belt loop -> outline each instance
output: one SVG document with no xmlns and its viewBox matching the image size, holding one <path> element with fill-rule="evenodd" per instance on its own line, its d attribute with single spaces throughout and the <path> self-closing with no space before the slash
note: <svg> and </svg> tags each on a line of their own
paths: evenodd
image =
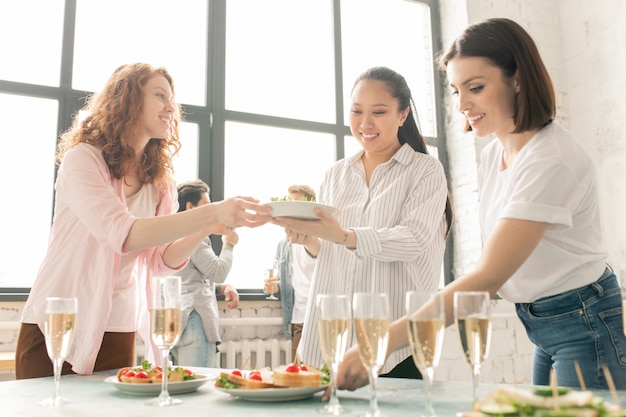
<svg viewBox="0 0 626 417">
<path fill-rule="evenodd" d="M 591 284 L 592 288 L 597 292 L 600 297 L 604 296 L 604 290 L 602 286 L 597 282 L 595 282 Z"/>
</svg>

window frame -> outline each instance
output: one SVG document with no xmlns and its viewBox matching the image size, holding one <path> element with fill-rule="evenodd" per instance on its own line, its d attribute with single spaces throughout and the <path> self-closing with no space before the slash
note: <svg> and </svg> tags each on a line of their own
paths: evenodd
<svg viewBox="0 0 626 417">
<path fill-rule="evenodd" d="M 198 165 L 198 176 L 211 187 L 212 200 L 217 201 L 224 198 L 225 158 L 225 127 L 227 122 L 249 123 L 272 127 L 302 130 L 335 135 L 335 161 L 344 157 L 344 137 L 351 134 L 345 118 L 342 71 L 341 0 L 332 0 L 333 12 L 335 78 L 335 103 L 336 123 L 328 123 L 299 120 L 240 112 L 225 109 L 225 91 L 226 21 L 226 0 L 209 0 L 207 16 L 207 67 L 206 106 L 183 104 L 187 121 L 198 125 L 199 142 L 198 155 L 199 160 L 212 162 Z M 5 93 L 58 100 L 58 133 L 70 127 L 73 115 L 83 107 L 89 92 L 72 89 L 71 85 L 72 77 L 77 5 L 77 0 L 65 0 L 60 78 L 59 86 L 55 87 L 0 80 L 0 93 Z M 435 56 L 433 56 L 434 89 L 436 128 L 436 137 L 425 137 L 427 144 L 438 148 L 438 154 L 447 176 L 449 172 L 447 150 L 444 132 L 444 120 L 443 83 L 435 64 Z M 437 0 L 407 0 L 428 6 L 430 11 L 433 55 L 441 50 L 441 29 L 439 21 L 439 6 Z M 453 279 L 452 270 L 454 239 L 452 234 L 448 239 L 444 260 L 444 282 L 448 283 Z M 12 288 L 0 288 L 0 301 L 12 301 L 28 292 L 29 288 Z M 218 252 L 221 248 L 221 239 L 214 239 L 212 243 Z M 52 221 L 54 196 L 49 220 Z M 259 289 L 242 289 L 249 293 Z M 53 174 L 56 180 L 57 166 Z"/>
</svg>

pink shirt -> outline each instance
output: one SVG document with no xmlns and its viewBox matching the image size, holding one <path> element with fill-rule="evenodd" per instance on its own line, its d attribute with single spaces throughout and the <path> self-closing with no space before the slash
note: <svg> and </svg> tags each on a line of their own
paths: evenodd
<svg viewBox="0 0 626 417">
<path fill-rule="evenodd" d="M 112 177 L 99 149 L 87 144 L 79 144 L 67 153 L 59 169 L 55 186 L 56 194 L 53 224 L 51 228 L 47 252 L 31 290 L 24 309 L 23 322 L 36 323 L 43 332 L 45 316 L 45 300 L 47 296 L 78 297 L 78 311 L 73 345 L 66 360 L 73 365 L 73 372 L 91 375 L 112 309 L 136 308 L 133 305 L 113 305 L 113 294 L 123 252 L 123 245 L 136 218 L 128 210 L 122 181 Z M 168 244 L 140 251 L 136 261 L 139 278 L 140 297 L 139 315 L 146 319 L 146 284 L 153 274 L 168 274 L 174 271 L 163 263 L 162 255 Z M 162 191 L 153 216 L 175 213 L 178 207 L 176 189 L 174 184 Z"/>
</svg>

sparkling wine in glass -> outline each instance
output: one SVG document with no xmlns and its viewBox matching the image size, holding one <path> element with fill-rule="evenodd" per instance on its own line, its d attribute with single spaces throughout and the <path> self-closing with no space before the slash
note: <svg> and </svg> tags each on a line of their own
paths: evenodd
<svg viewBox="0 0 626 417">
<path fill-rule="evenodd" d="M 273 288 L 273 284 L 278 284 L 279 277 L 278 276 L 278 268 L 276 264 L 276 262 L 275 261 L 273 265 L 271 268 L 266 268 L 264 276 L 266 284 L 267 283 L 271 283 Z M 278 300 L 278 299 L 274 294 L 274 292 L 271 292 L 269 296 L 265 298 L 268 300 Z"/>
<path fill-rule="evenodd" d="M 348 335 L 350 324 L 351 311 L 349 298 L 345 295 L 337 295 L 319 294 L 316 299 L 318 316 L 318 330 L 320 345 L 324 360 L 331 372 L 331 395 L 328 404 L 317 410 L 321 413 L 337 416 L 351 411 L 340 404 L 337 396 L 336 379 L 338 368 L 344 356 L 347 349 Z"/>
<path fill-rule="evenodd" d="M 362 417 L 378 417 L 382 414 L 378 406 L 376 386 L 379 372 L 385 361 L 388 344 L 390 317 L 389 303 L 387 294 L 375 293 L 355 293 L 353 297 L 353 315 L 355 331 L 358 345 L 359 356 L 363 365 L 367 369 L 371 388 L 371 392 L 368 412 Z"/>
<path fill-rule="evenodd" d="M 454 293 L 454 314 L 462 348 L 468 363 L 472 369 L 473 377 L 473 396 L 474 402 L 478 400 L 478 387 L 480 376 L 480 369 L 483 362 L 488 357 L 491 335 L 491 306 L 489 293 L 484 291 L 463 291 Z"/>
<path fill-rule="evenodd" d="M 425 305 L 423 292 L 409 291 L 406 295 L 407 328 L 412 356 L 416 366 L 424 376 L 424 383 L 426 391 L 426 401 L 423 417 L 436 417 L 432 402 L 432 386 L 435 370 L 440 360 L 445 330 L 445 312 L 444 297 L 440 292 L 432 295 Z"/>
<path fill-rule="evenodd" d="M 49 297 L 46 300 L 44 332 L 47 352 L 52 362 L 54 375 L 54 390 L 52 396 L 40 402 L 41 405 L 46 405 L 57 406 L 68 401 L 68 400 L 60 396 L 59 389 L 61 372 L 63 364 L 73 341 L 78 302 L 76 297 L 69 298 Z"/>
<path fill-rule="evenodd" d="M 162 374 L 161 391 L 159 396 L 147 402 L 148 405 L 163 407 L 182 403 L 182 400 L 170 396 L 167 388 L 169 369 L 169 353 L 171 348 L 175 346 L 179 339 L 182 331 L 181 326 L 181 279 L 177 276 L 166 276 L 162 277 L 154 277 L 152 280 L 151 296 L 152 295 L 150 316 L 151 324 L 151 339 L 161 353 Z"/>
</svg>

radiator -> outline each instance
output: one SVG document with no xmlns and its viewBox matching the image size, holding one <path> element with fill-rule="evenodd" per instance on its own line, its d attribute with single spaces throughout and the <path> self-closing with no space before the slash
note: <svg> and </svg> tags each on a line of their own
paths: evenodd
<svg viewBox="0 0 626 417">
<path fill-rule="evenodd" d="M 219 355 L 218 353 L 219 362 L 218 367 L 229 369 L 260 369 L 266 367 L 274 368 L 292 362 L 291 347 L 291 341 L 283 339 L 253 339 L 251 340 L 225 341 L 218 345 Z"/>
</svg>

